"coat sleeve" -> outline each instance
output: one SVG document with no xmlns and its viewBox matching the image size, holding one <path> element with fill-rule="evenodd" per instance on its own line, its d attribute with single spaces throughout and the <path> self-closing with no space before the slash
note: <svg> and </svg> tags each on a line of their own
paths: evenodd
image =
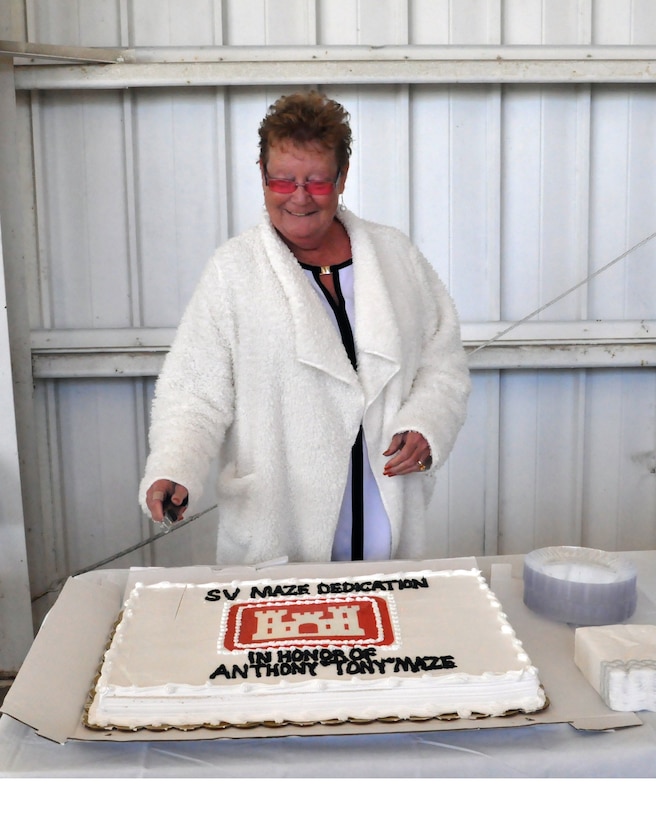
<svg viewBox="0 0 656 820">
<path fill-rule="evenodd" d="M 432 267 L 414 246 L 410 253 L 410 263 L 416 275 L 415 281 L 423 294 L 421 320 L 423 331 L 419 366 L 416 371 L 410 392 L 394 420 L 394 434 L 414 429 L 424 435 L 430 445 L 434 468 L 438 468 L 447 460 L 466 417 L 466 410 L 471 384 L 467 359 L 461 340 L 460 325 L 454 304 L 444 285 Z"/>
<path fill-rule="evenodd" d="M 234 386 L 230 343 L 232 320 L 226 301 L 225 289 L 218 288 L 218 275 L 214 261 L 210 261 L 184 314 L 156 385 L 151 414 L 149 437 L 150 450 L 139 492 L 140 503 L 145 513 L 149 515 L 145 502 L 146 491 L 156 479 L 167 478 L 183 485 L 189 490 L 189 511 L 193 512 L 200 499 L 212 457 L 217 454 L 234 414 Z"/>
</svg>

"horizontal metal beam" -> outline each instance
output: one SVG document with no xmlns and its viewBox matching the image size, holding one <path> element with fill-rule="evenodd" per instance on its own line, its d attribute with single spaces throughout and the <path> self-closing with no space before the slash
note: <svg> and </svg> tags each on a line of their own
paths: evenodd
<svg viewBox="0 0 656 820">
<path fill-rule="evenodd" d="M 463 338 L 472 370 L 539 369 L 571 369 L 609 367 L 656 367 L 656 322 L 528 322 L 516 327 L 509 323 L 490 323 L 462 324 Z M 33 331 L 31 335 L 33 368 L 33 378 L 38 379 L 81 378 L 150 377 L 157 375 L 175 334 L 174 328 L 110 329 Z"/>
<path fill-rule="evenodd" d="M 14 41 L 0 40 L 0 54 L 12 57 L 16 60 L 21 62 L 48 61 L 60 61 L 70 63 L 113 63 L 122 61 L 123 50 L 119 49 L 92 47 L 66 46 L 34 43 L 23 41 Z"/>
<path fill-rule="evenodd" d="M 591 346 L 587 344 L 538 344 L 524 345 L 517 343 L 510 346 L 491 346 L 478 351 L 467 343 L 465 347 L 470 355 L 470 370 L 489 370 L 532 369 L 536 370 L 557 369 L 617 368 L 656 367 L 656 342 L 606 343 Z"/>
<path fill-rule="evenodd" d="M 38 65 L 38 57 L 13 51 L 15 66 L 15 82 L 17 90 L 108 89 L 159 87 L 327 84 L 439 84 L 474 83 L 651 83 L 656 81 L 656 48 L 652 46 L 432 46 L 409 45 L 405 46 L 232 46 L 196 48 L 148 48 L 117 50 L 99 50 L 98 59 L 88 63 L 101 63 L 104 57 L 113 56 L 111 64 Z M 79 64 L 78 49 L 70 47 L 71 61 Z"/>
</svg>

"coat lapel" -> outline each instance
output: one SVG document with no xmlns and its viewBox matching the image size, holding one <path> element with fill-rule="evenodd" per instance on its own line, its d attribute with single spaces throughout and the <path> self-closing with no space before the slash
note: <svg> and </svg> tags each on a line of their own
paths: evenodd
<svg viewBox="0 0 656 820">
<path fill-rule="evenodd" d="M 271 266 L 271 275 L 277 278 L 284 292 L 291 314 L 294 326 L 296 350 L 298 360 L 352 386 L 358 387 L 364 391 L 366 408 L 372 404 L 401 366 L 402 348 L 397 316 L 392 303 L 392 297 L 381 274 L 382 261 L 378 259 L 365 231 L 360 226 L 360 220 L 348 211 L 340 215 L 350 236 L 355 266 L 356 343 L 358 358 L 358 372 L 354 371 L 337 333 L 326 311 L 293 255 L 279 238 L 268 221 L 263 228 L 265 245 Z"/>
<path fill-rule="evenodd" d="M 377 256 L 366 233 L 360 226 L 360 221 L 349 212 L 345 212 L 342 218 L 350 236 L 355 267 L 355 333 L 358 352 L 358 373 L 366 398 L 366 407 L 370 406 L 382 392 L 390 380 L 401 368 L 402 351 L 398 317 L 394 308 L 392 298 L 381 272 L 384 264 Z"/>
<path fill-rule="evenodd" d="M 271 275 L 277 278 L 284 292 L 291 315 L 294 328 L 297 359 L 307 366 L 315 368 L 334 378 L 360 389 L 358 375 L 353 369 L 339 336 L 332 323 L 324 306 L 308 281 L 307 277 L 290 251 L 279 238 L 268 221 L 263 228 L 265 245 L 271 266 Z"/>
</svg>

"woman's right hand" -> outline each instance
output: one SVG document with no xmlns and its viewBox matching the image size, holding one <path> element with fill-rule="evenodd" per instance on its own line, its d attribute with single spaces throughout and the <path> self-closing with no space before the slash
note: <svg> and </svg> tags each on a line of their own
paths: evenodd
<svg viewBox="0 0 656 820">
<path fill-rule="evenodd" d="M 166 479 L 161 479 L 156 481 L 151 485 L 146 494 L 146 503 L 152 518 L 156 523 L 161 523 L 164 517 L 164 506 L 167 501 L 176 509 L 177 517 L 177 521 L 181 521 L 188 502 L 188 490 L 182 485 Z"/>
</svg>

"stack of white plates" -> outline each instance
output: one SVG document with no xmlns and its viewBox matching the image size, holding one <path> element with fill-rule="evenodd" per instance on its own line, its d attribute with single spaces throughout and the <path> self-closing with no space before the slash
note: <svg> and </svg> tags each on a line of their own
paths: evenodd
<svg viewBox="0 0 656 820">
<path fill-rule="evenodd" d="M 630 562 L 614 554 L 600 550 L 569 546 L 555 546 L 536 550 L 526 555 L 524 565 L 524 603 L 535 612 L 552 620 L 579 626 L 613 624 L 622 622 L 633 616 L 637 603 L 637 583 L 636 570 Z"/>
</svg>

